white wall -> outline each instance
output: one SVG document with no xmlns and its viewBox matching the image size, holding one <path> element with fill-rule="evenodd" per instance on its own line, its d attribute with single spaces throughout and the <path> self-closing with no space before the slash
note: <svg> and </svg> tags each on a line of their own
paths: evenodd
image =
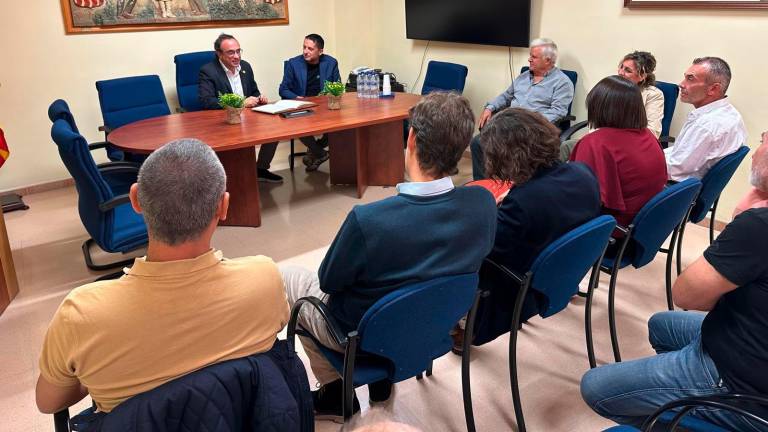
<svg viewBox="0 0 768 432">
<path fill-rule="evenodd" d="M 0 122 L 11 147 L 11 158 L 0 171 L 0 191 L 68 177 L 49 137 L 50 123 L 46 117 L 47 105 L 56 98 L 67 99 L 85 136 L 92 141 L 103 137 L 96 130 L 101 121 L 94 81 L 128 75 L 159 74 L 173 110 L 176 104 L 173 54 L 208 49 L 219 31 L 232 32 L 246 51 L 244 58 L 253 64 L 260 88 L 270 97 L 276 97 L 282 70 L 282 60 L 299 53 L 303 35 L 315 31 L 327 38 L 326 51 L 338 58 L 343 79 L 350 68 L 363 64 L 395 72 L 400 80 L 412 86 L 417 77 L 426 42 L 405 39 L 404 0 L 290 0 L 290 26 L 278 26 L 83 35 L 64 35 L 59 2 L 8 2 L 0 16 L 0 51 L 4 59 L 0 74 Z M 768 107 L 761 102 L 768 100 L 768 86 L 764 85 L 763 72 L 768 69 L 768 58 L 760 53 L 768 43 L 768 35 L 763 30 L 768 22 L 767 12 L 684 11 L 642 12 L 624 10 L 619 0 L 533 0 L 531 35 L 554 38 L 561 48 L 560 66 L 580 72 L 573 113 L 581 120 L 587 116 L 583 105 L 586 92 L 602 77 L 614 73 L 619 59 L 630 50 L 639 49 L 654 52 L 658 61 L 657 75 L 660 80 L 678 82 L 693 57 L 708 55 L 723 56 L 732 66 L 734 77 L 729 94 L 734 105 L 741 110 L 750 133 L 749 145 L 754 148 L 762 129 L 768 129 Z M 463 63 L 470 69 L 465 91 L 477 113 L 486 101 L 502 91 L 511 82 L 507 48 L 453 43 L 430 43 L 424 65 L 431 59 Z M 723 196 L 718 219 L 727 220 L 733 207 L 747 187 L 749 161 L 743 164 Z M 511 55 L 514 72 L 527 63 L 527 49 L 514 48 Z M 678 132 L 690 106 L 679 104 L 671 132 Z M 420 90 L 423 72 L 414 89 Z"/>
<path fill-rule="evenodd" d="M 47 117 L 47 107 L 54 99 L 61 98 L 67 101 L 74 114 L 80 130 L 90 141 L 103 140 L 103 135 L 96 130 L 102 122 L 94 81 L 132 75 L 156 74 L 160 76 L 172 111 L 178 106 L 175 88 L 175 66 L 172 59 L 175 54 L 193 51 L 212 50 L 213 42 L 220 32 L 230 33 L 239 39 L 246 60 L 252 64 L 260 90 L 271 98 L 277 98 L 283 60 L 301 53 L 303 36 L 311 32 L 319 33 L 327 39 L 326 50 L 333 54 L 336 45 L 334 7 L 333 1 L 289 0 L 289 26 L 240 27 L 193 30 L 65 35 L 59 0 L 23 2 L 5 2 L 0 19 L 0 51 L 4 60 L 0 69 L 0 122 L 11 150 L 11 156 L 0 171 L 0 191 L 68 178 L 67 173 L 50 138 L 50 122 Z M 99 161 L 107 160 L 99 151 Z"/>
<path fill-rule="evenodd" d="M 710 55 L 723 57 L 730 63 L 734 76 L 729 92 L 732 103 L 741 111 L 749 131 L 749 144 L 753 149 L 759 141 L 760 132 L 768 128 L 768 88 L 763 77 L 768 65 L 768 58 L 762 54 L 762 48 L 768 44 L 768 34 L 764 30 L 768 22 L 768 12 L 686 11 L 641 12 L 624 9 L 621 1 L 591 0 L 533 0 L 531 37 L 551 37 L 560 45 L 560 67 L 579 71 L 579 82 L 576 89 L 574 113 L 579 120 L 587 118 L 584 103 L 585 95 L 592 86 L 606 75 L 615 74 L 618 62 L 624 54 L 636 49 L 653 52 L 658 61 L 657 76 L 662 81 L 679 82 L 683 72 L 695 57 Z M 432 59 L 460 63 L 469 66 L 469 75 L 464 94 L 471 100 L 477 115 L 485 103 L 508 86 L 511 82 L 507 48 L 464 44 L 429 43 L 425 63 Z M 412 84 L 416 80 L 426 42 L 405 39 L 404 0 L 373 0 L 373 44 L 375 66 L 395 72 L 400 80 Z M 748 186 L 749 159 L 742 165 L 723 195 L 717 219 L 728 221 L 733 207 Z M 678 132 L 690 109 L 689 105 L 679 103 L 672 126 L 673 135 Z M 513 71 L 518 71 L 527 61 L 527 49 L 512 48 Z M 352 24 L 356 16 L 341 16 L 337 21 L 337 29 Z M 340 55 L 348 46 L 340 40 Z M 415 90 L 420 90 L 423 72 Z"/>
</svg>

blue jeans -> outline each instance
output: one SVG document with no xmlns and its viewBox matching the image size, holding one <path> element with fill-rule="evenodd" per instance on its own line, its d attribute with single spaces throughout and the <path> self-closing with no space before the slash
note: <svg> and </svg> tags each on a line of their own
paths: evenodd
<svg viewBox="0 0 768 432">
<path fill-rule="evenodd" d="M 645 358 L 602 366 L 587 372 L 581 380 L 581 394 L 586 403 L 597 413 L 618 423 L 640 427 L 644 420 L 664 404 L 684 397 L 717 395 L 730 392 L 722 380 L 712 359 L 703 350 L 701 339 L 701 327 L 705 314 L 693 312 L 668 311 L 654 314 L 648 322 L 649 340 L 657 355 Z M 691 414 L 710 422 L 732 430 L 745 431 L 759 430 L 737 416 L 719 409 L 697 408 Z"/>
</svg>

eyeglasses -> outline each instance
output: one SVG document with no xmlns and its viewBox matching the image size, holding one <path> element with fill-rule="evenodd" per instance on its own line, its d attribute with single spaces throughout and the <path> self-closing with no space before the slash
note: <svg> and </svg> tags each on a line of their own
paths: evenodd
<svg viewBox="0 0 768 432">
<path fill-rule="evenodd" d="M 236 50 L 232 50 L 224 51 L 223 53 L 227 56 L 241 55 L 243 51 L 242 49 L 238 49 Z"/>
</svg>

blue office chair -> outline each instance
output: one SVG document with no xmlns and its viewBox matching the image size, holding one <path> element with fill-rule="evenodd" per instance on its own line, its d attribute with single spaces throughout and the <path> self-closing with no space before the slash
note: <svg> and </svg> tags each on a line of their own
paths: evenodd
<svg viewBox="0 0 768 432">
<path fill-rule="evenodd" d="M 453 91 L 461 94 L 465 86 L 466 78 L 468 74 L 468 68 L 463 65 L 453 63 L 430 60 L 423 84 L 421 94 L 426 95 L 435 91 Z"/>
<path fill-rule="evenodd" d="M 728 411 L 749 419 L 756 424 L 768 429 L 768 420 L 753 412 L 756 406 L 768 407 L 768 398 L 760 396 L 737 394 L 725 394 L 712 396 L 683 398 L 668 403 L 662 406 L 645 421 L 641 429 L 625 425 L 615 426 L 604 430 L 604 432 L 638 432 L 643 431 L 647 432 L 664 430 L 673 431 L 679 429 L 691 432 L 729 432 L 730 430 L 714 424 L 702 419 L 688 415 L 694 408 L 704 408 Z M 661 428 L 662 423 L 667 429 Z"/>
<path fill-rule="evenodd" d="M 198 97 L 198 86 L 199 72 L 201 67 L 216 58 L 214 51 L 201 51 L 181 54 L 174 56 L 174 62 L 176 65 L 176 86 L 177 94 L 181 110 L 185 112 L 199 111 L 203 108 Z"/>
<path fill-rule="evenodd" d="M 294 344 L 295 334 L 311 337 L 309 333 L 297 326 L 298 313 L 303 306 L 316 307 L 327 323 L 331 334 L 339 345 L 345 348 L 345 353 L 336 352 L 316 342 L 322 353 L 343 377 L 343 413 L 345 420 L 352 416 L 354 388 L 386 379 L 394 383 L 416 376 L 420 379 L 424 371 L 431 375 L 432 361 L 451 351 L 452 341 L 449 332 L 453 327 L 472 307 L 477 295 L 478 277 L 475 273 L 442 277 L 407 285 L 386 295 L 369 308 L 361 320 L 356 330 L 344 335 L 330 314 L 325 304 L 315 297 L 304 297 L 294 304 L 288 326 L 288 341 Z M 468 420 L 472 413 L 465 411 Z"/>
<path fill-rule="evenodd" d="M 86 264 L 91 270 L 103 270 L 128 265 L 134 261 L 130 259 L 108 264 L 98 265 L 93 262 L 89 248 L 95 243 L 106 252 L 114 253 L 119 252 L 126 253 L 146 245 L 148 241 L 147 232 L 142 216 L 133 211 L 127 194 L 117 195 L 104 179 L 102 173 L 132 173 L 136 176 L 138 169 L 134 166 L 126 165 L 98 168 L 93 159 L 84 138 L 73 130 L 68 122 L 62 119 L 54 121 L 51 131 L 52 140 L 57 144 L 60 156 L 70 174 L 73 178 L 78 192 L 78 207 L 81 220 L 86 230 L 91 237 L 83 243 L 82 248 Z"/>
<path fill-rule="evenodd" d="M 667 270 L 666 287 L 668 309 L 673 310 L 670 273 L 675 242 L 681 225 L 701 188 L 701 182 L 696 179 L 688 179 L 664 189 L 644 205 L 628 227 L 616 226 L 623 235 L 607 252 L 601 263 L 600 270 L 610 275 L 608 299 L 610 334 L 615 361 L 620 363 L 621 359 L 615 322 L 615 289 L 619 270 L 630 265 L 636 268 L 640 268 L 651 262 L 659 251 L 667 253 Z M 668 249 L 662 249 L 661 245 L 672 234 Z M 598 275 L 590 289 L 594 289 L 599 281 Z M 588 302 L 587 308 L 592 307 Z"/>
<path fill-rule="evenodd" d="M 579 292 L 579 284 L 587 273 L 592 269 L 590 285 L 598 273 L 598 266 L 616 224 L 614 217 L 603 215 L 568 232 L 550 244 L 541 252 L 525 275 L 519 275 L 487 258 L 480 275 L 487 271 L 496 271 L 505 276 L 512 283 L 519 286 L 514 306 L 513 317 L 510 329 L 509 356 L 509 368 L 513 399 L 518 431 L 522 432 L 526 430 L 519 391 L 516 354 L 517 336 L 522 308 L 529 288 L 540 294 L 545 304 L 540 314 L 544 319 L 565 309 L 574 295 Z M 591 328 L 585 332 L 587 339 L 587 346 L 590 363 L 594 367 L 594 356 L 591 340 Z M 465 361 L 462 368 L 463 385 L 469 390 L 469 361 Z M 464 357 L 468 359 L 468 351 L 465 343 Z M 465 398 L 469 398 L 471 405 L 471 394 L 468 390 Z M 474 424 L 468 426 L 468 430 L 474 430 Z M 590 289 L 588 303 L 591 299 L 592 292 Z M 585 323 L 589 325 L 590 320 L 585 318 Z M 468 329 L 466 335 L 472 334 Z"/>
<path fill-rule="evenodd" d="M 136 173 L 139 165 L 131 162 L 118 161 L 104 163 L 96 165 L 99 169 L 124 165 L 136 167 L 136 172 L 130 169 L 123 171 L 114 169 L 101 171 L 104 179 L 110 186 L 117 195 L 126 194 L 131 184 L 136 182 Z M 48 112 L 48 116 L 52 123 L 59 119 L 66 121 L 70 126 L 72 131 L 79 134 L 79 131 L 74 118 L 67 103 L 61 99 L 56 99 L 49 107 Z M 87 148 L 91 151 L 107 147 L 108 142 L 98 142 L 94 143 L 89 143 Z"/>
<path fill-rule="evenodd" d="M 561 141 L 567 140 L 570 136 L 565 137 L 565 134 L 568 133 L 572 134 L 576 131 L 570 132 L 572 127 L 570 122 L 575 120 L 575 116 L 571 114 L 573 99 L 569 104 L 566 116 L 555 123 L 555 125 L 559 127 L 561 131 Z M 575 89 L 578 79 L 578 73 L 574 71 L 562 69 L 561 70 L 571 81 Z M 529 66 L 523 66 L 520 72 L 521 74 L 529 70 Z M 586 121 L 582 123 L 586 125 Z"/>
<path fill-rule="evenodd" d="M 660 90 L 661 90 L 664 97 L 664 109 L 663 113 L 661 134 L 659 138 L 659 141 L 663 148 L 668 147 L 670 143 L 674 143 L 675 139 L 674 137 L 669 136 L 669 132 L 676 105 L 677 100 L 679 93 L 679 87 L 675 84 L 658 81 L 654 85 Z"/>
<path fill-rule="evenodd" d="M 108 142 L 108 134 L 113 130 L 126 124 L 146 119 L 171 114 L 167 103 L 160 79 L 156 74 L 97 81 L 96 86 L 98 92 L 100 105 L 104 123 L 103 130 Z M 121 160 L 138 162 L 142 162 L 146 157 L 142 155 L 125 153 L 111 145 L 107 145 L 107 152 L 110 160 L 117 161 Z"/>
<path fill-rule="evenodd" d="M 279 430 L 284 431 L 309 432 L 314 430 L 314 419 L 311 394 L 305 369 L 302 362 L 286 341 L 278 340 L 269 351 L 213 364 L 175 379 L 143 393 L 134 396 L 123 402 L 108 413 L 95 412 L 95 407 L 72 418 L 71 422 L 81 430 L 92 430 L 116 432 L 150 432 L 160 430 L 166 432 Z M 55 432 L 69 432 L 69 411 L 65 409 L 54 415 Z M 84 423 L 88 423 L 88 429 L 83 429 Z"/>
</svg>

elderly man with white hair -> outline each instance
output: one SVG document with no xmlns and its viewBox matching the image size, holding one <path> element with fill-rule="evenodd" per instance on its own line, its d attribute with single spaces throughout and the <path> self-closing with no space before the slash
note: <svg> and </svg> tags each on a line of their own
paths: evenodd
<svg viewBox="0 0 768 432">
<path fill-rule="evenodd" d="M 530 42 L 529 70 L 522 73 L 514 80 L 508 89 L 487 103 L 480 117 L 478 126 L 481 130 L 494 113 L 508 107 L 523 108 L 540 113 L 551 122 L 556 122 L 566 116 L 574 95 L 574 87 L 572 82 L 556 65 L 558 53 L 557 45 L 551 39 L 539 38 Z M 485 178 L 483 166 L 484 160 L 483 152 L 478 135 L 474 137 L 471 143 L 473 174 L 474 180 Z"/>
<path fill-rule="evenodd" d="M 736 206 L 733 213 L 734 218 L 739 214 L 751 208 L 768 207 L 768 131 L 764 131 L 761 136 L 760 146 L 755 151 L 752 156 L 752 160 L 750 180 L 752 187 Z"/>
</svg>

